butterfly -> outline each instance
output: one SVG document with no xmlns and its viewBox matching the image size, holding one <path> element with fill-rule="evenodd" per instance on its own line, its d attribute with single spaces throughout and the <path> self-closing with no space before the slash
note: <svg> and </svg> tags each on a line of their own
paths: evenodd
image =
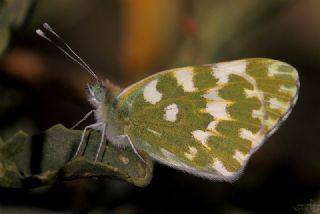
<svg viewBox="0 0 320 214">
<path fill-rule="evenodd" d="M 84 120 L 91 114 L 95 115 L 96 123 L 85 127 L 76 157 L 84 140 L 85 132 L 89 129 L 95 129 L 100 130 L 102 135 L 100 145 L 96 157 L 97 161 L 106 138 L 110 143 L 121 147 L 126 146 L 131 148 L 142 161 L 139 151 L 144 151 L 154 160 L 166 165 L 206 179 L 232 182 L 241 175 L 249 159 L 254 153 L 279 127 L 286 120 L 297 101 L 299 88 L 299 77 L 296 69 L 287 63 L 276 60 L 264 58 L 251 58 L 232 61 L 171 69 L 154 74 L 139 81 L 124 89 L 119 88 L 108 80 L 104 81 L 100 80 L 88 65 L 65 43 L 68 49 L 73 55 L 67 54 L 86 69 L 96 80 L 88 85 L 87 90 L 88 99 L 94 108 L 80 122 Z M 48 24 L 44 24 L 45 29 L 59 37 Z M 52 41 L 38 28 L 37 33 L 46 39 Z"/>
</svg>

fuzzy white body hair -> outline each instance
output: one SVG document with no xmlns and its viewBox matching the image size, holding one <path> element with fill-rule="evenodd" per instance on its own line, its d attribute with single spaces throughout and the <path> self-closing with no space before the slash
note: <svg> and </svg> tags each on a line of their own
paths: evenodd
<svg viewBox="0 0 320 214">
<path fill-rule="evenodd" d="M 100 103 L 96 109 L 95 112 L 95 117 L 97 122 L 101 122 L 103 125 L 96 128 L 94 129 L 102 132 L 104 124 L 105 126 L 106 124 L 106 130 L 105 135 L 108 141 L 114 145 L 119 147 L 123 148 L 128 146 L 128 142 L 127 142 L 124 140 L 117 139 L 116 137 L 123 134 L 124 133 L 120 133 L 116 126 L 114 125 L 115 123 L 109 119 L 108 110 L 106 106 L 104 104 Z"/>
</svg>

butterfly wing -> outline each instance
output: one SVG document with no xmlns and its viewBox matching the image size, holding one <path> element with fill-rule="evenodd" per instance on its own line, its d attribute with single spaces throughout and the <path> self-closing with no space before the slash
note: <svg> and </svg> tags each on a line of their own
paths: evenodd
<svg viewBox="0 0 320 214">
<path fill-rule="evenodd" d="M 121 114 L 128 123 L 125 131 L 129 136 L 136 147 L 147 152 L 154 159 L 172 167 L 203 177 L 213 180 L 233 181 L 240 175 L 249 158 L 278 127 L 288 116 L 297 100 L 299 84 L 298 74 L 295 68 L 285 63 L 271 59 L 253 58 L 194 67 L 185 67 L 161 72 L 146 78 L 124 90 L 118 97 L 117 107 Z"/>
</svg>

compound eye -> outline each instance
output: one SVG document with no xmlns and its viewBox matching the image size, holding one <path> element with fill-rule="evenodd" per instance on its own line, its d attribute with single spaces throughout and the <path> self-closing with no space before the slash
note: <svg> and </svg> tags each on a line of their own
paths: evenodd
<svg viewBox="0 0 320 214">
<path fill-rule="evenodd" d="M 97 87 L 95 90 L 95 98 L 98 100 L 96 101 L 103 102 L 105 98 L 105 92 L 104 88 L 100 87 Z"/>
</svg>

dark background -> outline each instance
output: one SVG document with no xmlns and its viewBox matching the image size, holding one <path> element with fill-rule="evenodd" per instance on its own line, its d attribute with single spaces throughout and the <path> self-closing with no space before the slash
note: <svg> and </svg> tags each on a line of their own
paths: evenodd
<svg viewBox="0 0 320 214">
<path fill-rule="evenodd" d="M 199 178 L 159 165 L 155 169 L 154 176 L 149 186 L 140 188 L 122 182 L 110 180 L 82 180 L 58 183 L 54 186 L 28 190 L 0 189 L 0 213 L 52 213 L 56 211 L 64 213 L 74 212 L 91 213 L 180 213 L 190 211 L 197 213 L 320 213 L 320 145 L 318 133 L 320 129 L 320 2 L 316 0 L 274 0 L 264 1 L 242 0 L 187 1 L 177 0 L 134 0 L 106 1 L 64 0 L 40 1 L 16 0 L 27 9 L 20 24 L 3 25 L 4 10 L 13 16 L 18 15 L 17 8 L 5 9 L 4 5 L 9 1 L 0 1 L 0 51 L 2 46 L 7 46 L 5 51 L 0 52 L 0 136 L 6 140 L 19 130 L 23 130 L 31 134 L 39 133 L 58 123 L 70 127 L 92 108 L 85 99 L 84 89 L 86 82 L 91 80 L 90 76 L 77 65 L 63 55 L 54 47 L 35 35 L 35 30 L 44 22 L 49 22 L 101 77 L 107 78 L 124 87 L 148 75 L 169 68 L 251 57 L 267 57 L 284 61 L 298 68 L 301 81 L 300 95 L 297 104 L 289 118 L 282 126 L 251 159 L 243 175 L 235 183 L 212 182 Z"/>
</svg>

